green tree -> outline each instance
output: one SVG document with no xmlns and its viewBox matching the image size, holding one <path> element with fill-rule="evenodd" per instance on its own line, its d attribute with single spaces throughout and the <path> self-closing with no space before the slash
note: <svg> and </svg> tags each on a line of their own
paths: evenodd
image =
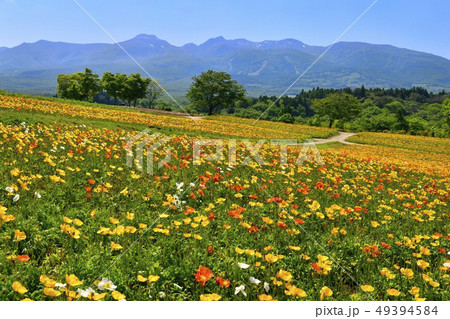
<svg viewBox="0 0 450 319">
<path fill-rule="evenodd" d="M 99 93 L 101 89 L 99 77 L 99 75 L 97 74 L 92 73 L 92 69 L 86 68 L 84 73 L 81 73 L 81 84 L 82 100 L 90 101 L 94 101 L 93 100 L 97 93 Z"/>
<path fill-rule="evenodd" d="M 279 123 L 280 122 L 289 123 L 294 123 L 295 119 L 294 118 L 291 114 L 287 113 L 286 113 L 282 115 L 278 118 Z"/>
<path fill-rule="evenodd" d="M 59 74 L 57 77 L 57 94 L 59 97 L 67 99 L 80 100 L 82 99 L 81 86 L 81 77 L 79 73 L 73 74 Z"/>
<path fill-rule="evenodd" d="M 161 96 L 163 95 L 163 92 L 161 88 L 158 84 L 158 80 L 151 80 L 150 84 L 148 86 L 147 90 L 145 94 L 144 100 L 142 103 L 143 106 L 148 108 L 152 108 L 155 104 L 156 100 Z"/>
<path fill-rule="evenodd" d="M 195 106 L 208 109 L 208 114 L 212 115 L 214 111 L 217 107 L 229 107 L 233 105 L 235 101 L 243 99 L 246 93 L 246 90 L 234 80 L 231 79 L 231 75 L 225 72 L 217 72 L 209 69 L 208 71 L 204 72 L 199 76 L 195 76 L 192 78 L 193 82 L 189 88 L 186 96 Z"/>
<path fill-rule="evenodd" d="M 450 98 L 448 98 L 444 100 L 442 104 L 444 119 L 449 128 L 450 128 Z"/>
<path fill-rule="evenodd" d="M 85 72 L 79 72 L 72 74 L 59 74 L 57 78 L 57 94 L 63 98 L 81 100 L 92 101 L 101 88 L 99 79 L 98 78 L 98 74 L 93 74 L 91 69 L 87 68 L 86 67 Z"/>
<path fill-rule="evenodd" d="M 118 97 L 127 101 L 129 106 L 133 103 L 134 108 L 138 99 L 144 98 L 151 82 L 151 78 L 142 78 L 140 73 L 135 74 L 130 74 L 127 78 L 124 84 L 124 87 L 120 94 L 122 94 Z"/>
<path fill-rule="evenodd" d="M 320 116 L 324 116 L 328 117 L 329 121 L 329 127 L 331 128 L 335 120 L 348 120 L 353 117 L 359 114 L 361 109 L 361 105 L 357 98 L 347 93 L 333 93 L 322 99 L 314 100 L 312 106 L 316 113 Z"/>
<path fill-rule="evenodd" d="M 407 120 L 406 120 L 404 116 L 404 112 L 402 108 L 398 108 L 396 114 L 396 123 L 393 125 L 393 129 L 396 131 L 402 131 L 407 132 L 409 129 L 409 124 Z"/>
<path fill-rule="evenodd" d="M 123 91 L 125 86 L 125 83 L 127 79 L 127 75 L 125 74 L 118 73 L 114 74 L 110 72 L 105 72 L 102 77 L 101 80 L 101 85 L 104 90 L 111 96 L 114 97 L 114 104 L 118 105 L 118 97 L 123 95 Z"/>
</svg>

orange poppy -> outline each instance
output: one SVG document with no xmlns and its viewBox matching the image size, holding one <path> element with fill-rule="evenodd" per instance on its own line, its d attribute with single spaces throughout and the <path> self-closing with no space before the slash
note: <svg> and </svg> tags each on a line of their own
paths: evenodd
<svg viewBox="0 0 450 319">
<path fill-rule="evenodd" d="M 185 211 L 184 212 L 185 215 L 188 215 L 195 212 L 195 209 L 191 207 L 187 206 Z"/>
<path fill-rule="evenodd" d="M 218 276 L 217 278 L 216 276 L 216 283 L 222 287 L 222 288 L 226 288 L 229 287 L 231 282 L 228 280 L 226 280 Z"/>
<path fill-rule="evenodd" d="M 392 246 L 384 242 L 383 242 L 381 243 L 383 248 L 388 249 Z"/>
<path fill-rule="evenodd" d="M 17 260 L 21 262 L 28 262 L 30 259 L 31 258 L 27 255 L 19 255 L 18 257 L 17 255 Z"/>
<path fill-rule="evenodd" d="M 256 226 L 251 226 L 249 230 L 249 232 L 250 234 L 255 233 L 259 230 L 258 229 Z"/>
<path fill-rule="evenodd" d="M 213 273 L 209 268 L 201 266 L 195 274 L 195 280 L 200 283 L 202 287 L 205 286 L 206 282 L 210 280 L 213 276 Z"/>
<path fill-rule="evenodd" d="M 279 221 L 275 224 L 278 226 L 282 228 L 286 228 L 287 226 L 287 224 L 283 221 Z"/>
</svg>

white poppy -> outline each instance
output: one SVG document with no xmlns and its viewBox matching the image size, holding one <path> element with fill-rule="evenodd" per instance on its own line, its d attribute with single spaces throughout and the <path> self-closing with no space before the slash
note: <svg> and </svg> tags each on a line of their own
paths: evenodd
<svg viewBox="0 0 450 319">
<path fill-rule="evenodd" d="M 235 288 L 235 295 L 238 295 L 236 294 L 241 293 L 246 297 L 247 295 L 245 291 L 245 286 L 243 285 L 240 286 Z"/>
<path fill-rule="evenodd" d="M 250 282 L 257 285 L 261 283 L 261 281 L 253 277 L 248 278 L 250 279 Z"/>
<path fill-rule="evenodd" d="M 270 291 L 270 285 L 266 282 L 264 282 L 264 288 L 267 293 Z"/>
<path fill-rule="evenodd" d="M 55 286 L 55 288 L 60 288 L 58 289 L 62 288 L 65 288 L 67 285 L 68 284 L 56 283 Z"/>
<path fill-rule="evenodd" d="M 113 282 L 107 279 L 108 278 L 103 278 L 97 286 L 99 290 L 103 291 L 104 290 L 113 291 L 117 288 L 113 283 Z"/>
<path fill-rule="evenodd" d="M 449 268 L 450 268 L 450 263 L 447 262 L 443 264 L 444 267 Z"/>
<path fill-rule="evenodd" d="M 5 190 L 9 193 L 13 193 L 14 192 L 14 188 L 10 187 L 6 187 Z"/>
<path fill-rule="evenodd" d="M 87 298 L 91 295 L 95 293 L 95 292 L 90 286 L 88 289 L 84 290 L 79 289 L 78 288 L 77 293 L 81 295 L 82 297 Z"/>
<path fill-rule="evenodd" d="M 175 288 L 176 287 L 177 289 L 184 290 L 182 289 L 184 288 L 179 285 L 175 283 L 173 284 Z"/>
<path fill-rule="evenodd" d="M 181 190 L 184 185 L 184 182 L 179 182 L 181 183 L 176 183 L 176 186 L 178 190 Z"/>
<path fill-rule="evenodd" d="M 16 194 L 13 198 L 13 202 L 17 202 L 20 198 L 19 194 Z"/>
<path fill-rule="evenodd" d="M 238 262 L 238 266 L 243 269 L 245 269 L 249 268 L 250 265 L 243 263 Z"/>
<path fill-rule="evenodd" d="M 33 194 L 37 197 L 36 198 L 40 199 L 41 197 L 40 193 L 39 192 L 35 192 L 35 194 Z"/>
<path fill-rule="evenodd" d="M 191 188 L 192 187 L 195 187 L 195 184 L 194 183 L 190 183 Z"/>
</svg>

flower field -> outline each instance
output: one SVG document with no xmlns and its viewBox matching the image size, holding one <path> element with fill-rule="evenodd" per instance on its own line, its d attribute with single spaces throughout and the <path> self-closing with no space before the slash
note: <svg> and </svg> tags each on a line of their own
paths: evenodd
<svg viewBox="0 0 450 319">
<path fill-rule="evenodd" d="M 167 128 L 195 134 L 213 134 L 220 137 L 228 137 L 278 139 L 283 138 L 287 139 L 292 138 L 302 140 L 313 137 L 319 138 L 326 137 L 337 134 L 337 129 L 317 128 L 301 125 L 286 125 L 286 129 L 281 129 L 278 123 L 263 121 L 258 122 L 256 125 L 252 126 L 253 121 L 247 120 L 236 122 L 232 117 L 218 116 L 218 120 L 210 119 L 196 119 L 194 121 L 188 117 L 179 117 L 167 116 L 145 112 L 124 111 L 123 109 L 113 108 L 96 107 L 42 100 L 17 96 L 0 95 L 0 108 L 9 109 L 13 109 L 24 112 L 40 112 L 50 114 L 57 114 L 66 117 L 74 117 L 92 119 L 98 119 L 135 124 L 142 124 L 156 128 Z"/>
<path fill-rule="evenodd" d="M 444 154 L 448 156 L 450 155 L 450 139 L 438 138 L 419 136 L 414 136 L 398 134 L 379 133 L 363 132 L 349 138 L 349 141 L 364 144 L 377 145 L 410 150 L 434 154 Z"/>
<path fill-rule="evenodd" d="M 259 151 L 267 165 L 259 165 L 254 161 L 242 166 L 249 152 L 238 142 L 236 165 L 229 165 L 227 147 L 220 161 L 209 161 L 203 151 L 201 165 L 193 163 L 193 137 L 179 133 L 170 136 L 171 160 L 155 170 L 152 176 L 126 166 L 126 140 L 139 131 L 86 126 L 82 124 L 41 123 L 9 125 L 0 122 L 0 300 L 392 300 L 450 300 L 450 211 L 448 207 L 450 196 L 448 139 L 435 144 L 448 152 L 437 151 L 422 137 L 387 136 L 391 141 L 390 147 L 378 145 L 354 145 L 320 151 L 326 165 L 310 161 L 295 165 L 300 149 L 290 148 L 287 164 L 279 166 L 280 150 L 265 144 Z M 275 123 L 248 128 L 252 123 L 204 119 L 199 129 L 190 119 L 80 106 L 24 98 L 0 96 L 0 107 L 9 109 L 19 117 L 30 112 L 57 114 L 63 117 L 96 118 L 118 122 L 165 126 L 199 134 L 203 132 L 257 138 L 305 138 L 317 134 L 330 135 L 330 130 L 316 128 L 317 132 L 308 133 L 308 128 Z M 369 144 L 380 144 L 376 138 L 364 132 L 361 138 Z M 162 149 L 155 153 L 155 164 L 165 155 Z"/>
</svg>

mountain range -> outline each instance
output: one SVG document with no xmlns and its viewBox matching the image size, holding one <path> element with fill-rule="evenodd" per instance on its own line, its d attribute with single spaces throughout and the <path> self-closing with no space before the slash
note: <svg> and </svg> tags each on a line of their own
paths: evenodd
<svg viewBox="0 0 450 319">
<path fill-rule="evenodd" d="M 250 95 L 257 96 L 261 94 L 280 94 L 296 79 L 325 51 L 327 47 L 311 46 L 294 39 L 254 42 L 245 39 L 227 40 L 222 37 L 212 38 L 199 45 L 190 43 L 182 46 L 175 46 L 153 35 L 142 34 L 119 44 L 171 93 L 175 95 L 184 95 L 193 76 L 209 69 L 228 72 L 240 83 L 244 85 Z M 450 90 L 450 60 L 435 55 L 392 46 L 355 42 L 338 42 L 289 90 L 288 94 L 296 94 L 299 90 L 317 87 L 354 87 L 364 85 L 368 87 L 404 87 L 421 86 L 433 91 Z M 37 94 L 55 94 L 56 86 L 56 76 L 60 73 L 69 73 L 81 71 L 87 66 L 100 75 L 105 71 L 128 73 L 143 72 L 117 44 L 98 43 L 94 44 L 78 44 L 40 40 L 34 43 L 24 43 L 13 48 L 0 47 L 0 88 L 9 91 Z"/>
</svg>

